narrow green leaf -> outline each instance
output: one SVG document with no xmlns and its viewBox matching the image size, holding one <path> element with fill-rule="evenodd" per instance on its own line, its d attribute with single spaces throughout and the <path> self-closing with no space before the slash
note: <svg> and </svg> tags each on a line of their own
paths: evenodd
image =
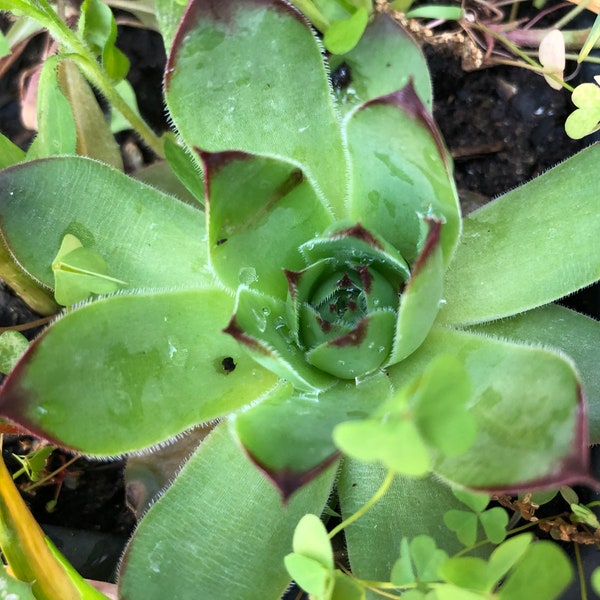
<svg viewBox="0 0 600 600">
<path fill-rule="evenodd" d="M 140 116 L 137 100 L 134 89 L 126 79 L 123 79 L 115 85 L 115 89 L 131 109 L 139 116 Z M 131 129 L 132 127 L 128 120 L 123 117 L 116 109 L 111 106 L 110 109 L 110 131 L 114 134 Z"/>
<path fill-rule="evenodd" d="M 5 33 L 0 32 L 0 57 L 8 56 L 11 52 L 10 46 L 4 34 Z"/>
<path fill-rule="evenodd" d="M 583 62 L 587 57 L 594 46 L 600 37 L 600 15 L 597 16 L 594 21 L 594 23 L 588 35 L 586 40 L 582 46 L 578 56 L 577 61 L 579 63 Z"/>
<path fill-rule="evenodd" d="M 470 324 L 506 317 L 548 303 L 600 279 L 600 213 L 597 209 L 596 171 L 600 156 L 600 145 L 591 146 L 527 184 L 508 193 L 469 215 L 464 221 L 464 231 L 454 259 L 447 273 L 445 285 L 446 304 L 439 310 L 443 323 Z"/>
<path fill-rule="evenodd" d="M 319 45 L 307 24 L 292 7 L 280 0 L 264 0 L 249 3 L 224 0 L 217 5 L 207 0 L 192 0 L 173 43 L 165 81 L 166 98 L 171 118 L 188 146 L 211 152 L 234 150 L 278 158 L 299 166 L 334 211 L 339 215 L 346 192 L 346 161 L 342 138 Z"/>
<path fill-rule="evenodd" d="M 82 37 L 94 51 L 98 55 L 102 58 L 102 64 L 109 76 L 116 82 L 121 81 L 129 71 L 129 62 L 125 55 L 115 46 L 115 42 L 117 34 L 116 23 L 111 9 L 100 0 L 86 0 L 82 3 L 79 25 L 79 32 Z"/>
<path fill-rule="evenodd" d="M 77 135 L 76 126 L 71 106 L 60 88 L 57 78 L 57 71 L 60 60 L 58 56 L 50 56 L 44 63 L 40 77 L 38 87 L 37 111 L 38 133 L 34 143 L 27 153 L 27 159 L 42 158 L 63 154 L 75 154 L 76 150 Z"/>
<path fill-rule="evenodd" d="M 296 494 L 283 507 L 279 494 L 247 458 L 224 422 L 205 440 L 187 463 L 165 495 L 155 503 L 140 524 L 125 555 L 119 583 L 120 596 L 135 600 L 162 600 L 167 597 L 180 598 L 197 598 L 200 589 L 203 596 L 212 600 L 229 600 L 233 597 L 248 600 L 279 600 L 290 580 L 284 565 L 284 556 L 292 551 L 292 538 L 296 524 L 305 513 L 320 513 L 328 497 L 336 470 L 332 467 Z"/>
<path fill-rule="evenodd" d="M 454 20 L 458 20 L 464 17 L 464 10 L 460 7 L 454 6 L 433 5 L 429 6 L 424 6 L 413 9 L 406 13 L 406 18 L 410 19 L 417 18 L 433 19 Z"/>
<path fill-rule="evenodd" d="M 231 313 L 233 300 L 219 288 L 201 289 L 112 296 L 84 306 L 67 314 L 36 340 L 6 381 L 0 394 L 0 411 L 10 419 L 22 423 L 38 435 L 93 455 L 114 455 L 147 447 L 162 441 L 202 421 L 218 417 L 254 400 L 275 384 L 275 377 L 250 360 L 235 341 L 221 332 Z"/>
<path fill-rule="evenodd" d="M 90 86 L 77 67 L 72 61 L 64 60 L 59 67 L 58 76 L 60 87 L 68 100 L 73 112 L 77 133 L 77 154 L 95 159 L 123 171 L 123 162 L 119 146 L 116 141 L 94 94 Z"/>
</svg>

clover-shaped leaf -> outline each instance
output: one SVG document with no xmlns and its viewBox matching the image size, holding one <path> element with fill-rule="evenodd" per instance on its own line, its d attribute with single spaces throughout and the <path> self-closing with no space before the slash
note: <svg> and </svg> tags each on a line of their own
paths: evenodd
<svg viewBox="0 0 600 600">
<path fill-rule="evenodd" d="M 324 525 L 315 514 L 307 514 L 299 522 L 294 533 L 293 542 L 293 552 L 284 557 L 285 566 L 292 577 L 314 600 L 360 600 L 364 598 L 364 590 L 349 577 L 340 571 L 334 569 L 333 554 L 331 543 Z"/>
<path fill-rule="evenodd" d="M 97 252 L 92 249 L 84 247 L 80 240 L 72 234 L 66 234 L 57 255 L 52 264 L 55 282 L 55 297 L 57 302 L 64 306 L 69 306 L 86 299 L 92 294 L 107 294 L 115 291 L 127 283 L 108 275 L 108 268 L 105 261 Z"/>
<path fill-rule="evenodd" d="M 333 586 L 333 573 L 334 565 L 331 544 L 324 525 L 316 515 L 308 514 L 301 519 L 296 528 L 293 540 L 293 553 L 285 557 L 285 564 L 290 574 L 303 589 L 317 598 L 321 599 L 330 597 Z"/>
<path fill-rule="evenodd" d="M 417 476 L 425 475 L 431 468 L 433 451 L 448 455 L 460 454 L 473 442 L 475 434 L 474 422 L 466 407 L 470 394 L 469 380 L 460 362 L 450 355 L 442 355 L 433 360 L 421 377 L 406 385 L 384 404 L 367 420 L 343 423 L 334 430 L 334 441 L 343 451 L 357 459 L 367 461 L 381 461 L 386 467 L 404 475 Z"/>
<path fill-rule="evenodd" d="M 565 122 L 565 129 L 568 136 L 574 139 L 580 139 L 594 132 L 598 127 L 598 123 L 600 120 L 600 86 L 593 83 L 584 83 L 577 86 L 573 92 L 572 97 L 572 101 L 578 108 L 572 113 L 568 117 Z"/>
<path fill-rule="evenodd" d="M 489 495 L 459 490 L 453 490 L 454 495 L 470 508 L 472 512 L 453 509 L 448 511 L 444 515 L 444 521 L 447 527 L 456 533 L 459 540 L 467 547 L 473 545 L 477 539 L 478 522 L 480 522 L 488 539 L 494 543 L 499 544 L 506 536 L 506 526 L 508 522 L 508 516 L 505 510 L 500 507 L 494 507 L 488 510 L 484 510 L 489 502 Z"/>
<path fill-rule="evenodd" d="M 448 558 L 447 553 L 438 548 L 434 539 L 426 535 L 418 535 L 409 542 L 406 538 L 402 538 L 400 556 L 392 568 L 391 577 L 391 582 L 400 587 L 416 582 L 433 582 L 439 580 L 439 568 Z"/>
</svg>

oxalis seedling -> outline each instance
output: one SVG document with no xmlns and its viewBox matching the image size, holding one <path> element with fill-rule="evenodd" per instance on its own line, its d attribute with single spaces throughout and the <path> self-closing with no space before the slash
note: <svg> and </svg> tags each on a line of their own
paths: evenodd
<svg viewBox="0 0 600 600">
<path fill-rule="evenodd" d="M 120 564 L 119 593 L 122 598 L 232 598 L 277 600 L 294 576 L 317 598 L 375 598 L 373 589 L 407 591 L 403 598 L 513 597 L 514 590 L 542 593 L 528 573 L 546 564 L 553 587 L 544 598 L 557 597 L 572 573 L 559 548 L 526 535 L 503 540 L 504 513 L 468 496 L 456 497 L 451 487 L 501 494 L 576 483 L 593 485 L 587 442 L 600 440 L 600 385 L 594 351 L 600 339 L 597 322 L 551 303 L 600 278 L 596 172 L 599 150 L 594 146 L 461 220 L 450 158 L 431 115 L 432 95 L 426 62 L 411 38 L 386 14 L 370 15 L 360 40 L 342 57 L 331 57 L 332 67 L 346 64 L 347 76 L 333 89 L 321 45 L 303 15 L 282 0 L 225 1 L 191 0 L 180 19 L 173 2 L 158 12 L 169 56 L 165 77 L 166 105 L 179 138 L 164 140 L 170 175 L 159 178 L 166 191 L 150 187 L 105 164 L 82 156 L 19 157 L 0 173 L 0 228 L 11 260 L 27 275 L 28 290 L 50 288 L 68 308 L 24 353 L 0 389 L 0 414 L 56 445 L 101 458 L 144 451 L 204 422 L 220 420 L 140 523 Z M 327 533 L 317 519 L 333 492 L 339 501 L 352 577 L 335 568 Z M 487 536 L 478 556 L 458 554 L 481 528 Z M 173 172 L 189 187 L 190 203 L 183 203 L 170 192 Z M 99 74 L 83 60 L 72 59 L 90 79 Z M 67 52 L 78 52 L 69 32 Z"/>
</svg>

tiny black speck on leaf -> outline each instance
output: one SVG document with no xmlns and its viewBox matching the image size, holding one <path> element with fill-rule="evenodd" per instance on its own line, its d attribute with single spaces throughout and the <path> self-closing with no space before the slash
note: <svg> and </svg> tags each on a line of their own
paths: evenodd
<svg viewBox="0 0 600 600">
<path fill-rule="evenodd" d="M 234 371 L 236 367 L 236 365 L 232 357 L 226 357 L 220 362 L 226 375 Z"/>
</svg>

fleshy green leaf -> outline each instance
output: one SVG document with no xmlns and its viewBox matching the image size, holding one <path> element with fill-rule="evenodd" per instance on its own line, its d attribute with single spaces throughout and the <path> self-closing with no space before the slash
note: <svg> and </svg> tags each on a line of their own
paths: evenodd
<svg viewBox="0 0 600 600">
<path fill-rule="evenodd" d="M 200 166 L 196 160 L 192 157 L 189 150 L 176 143 L 167 135 L 164 140 L 164 145 L 165 157 L 172 171 L 179 180 L 201 205 L 204 205 L 205 200 L 204 193 L 204 184 Z"/>
<path fill-rule="evenodd" d="M 432 477 L 418 479 L 396 476 L 390 488 L 380 500 L 345 531 L 351 567 L 354 574 L 360 578 L 383 581 L 389 580 L 392 559 L 398 555 L 402 538 L 412 539 L 426 531 L 437 541 L 437 547 L 451 554 L 463 549 L 455 535 L 444 526 L 442 515 L 447 509 L 459 509 L 462 505 L 453 495 L 448 487 Z M 378 489 L 386 472 L 384 468 L 353 460 L 344 460 L 338 485 L 338 491 L 344 519 L 358 510 Z"/>
<path fill-rule="evenodd" d="M 472 324 L 508 316 L 545 304 L 590 284 L 600 278 L 600 213 L 597 209 L 597 188 L 596 171 L 600 156 L 600 144 L 588 148 L 532 181 L 504 195 L 469 215 L 464 221 L 463 234 L 454 259 L 447 273 L 444 292 L 446 303 L 439 311 L 443 323 Z"/>
<path fill-rule="evenodd" d="M 284 556 L 291 552 L 294 527 L 305 513 L 320 513 L 328 497 L 335 474 L 335 467 L 331 468 L 296 494 L 283 507 L 279 494 L 248 459 L 228 431 L 227 424 L 221 424 L 202 444 L 186 464 L 164 496 L 156 502 L 141 522 L 126 552 L 119 582 L 120 597 L 136 600 L 163 600 L 167 598 L 197 598 L 199 593 L 212 600 L 229 600 L 233 597 L 249 600 L 278 600 L 289 583 L 289 577 L 284 566 Z"/>
<path fill-rule="evenodd" d="M 298 487 L 311 479 L 337 455 L 332 438 L 332 430 L 340 422 L 367 416 L 380 403 L 386 399 L 390 392 L 386 376 L 379 374 L 365 380 L 358 384 L 343 382 L 321 393 L 303 393 L 293 390 L 290 385 L 282 385 L 262 399 L 260 403 L 238 414 L 232 422 L 243 445 L 255 461 L 267 474 L 280 489 L 285 498 Z"/>
<path fill-rule="evenodd" d="M 0 393 L 0 412 L 8 418 L 16 420 L 40 436 L 95 455 L 115 455 L 156 444 L 199 422 L 217 417 L 252 401 L 274 385 L 276 378 L 249 359 L 235 341 L 221 332 L 232 310 L 233 300 L 219 288 L 201 289 L 112 296 L 84 306 L 67 314 L 35 341 L 6 381 Z"/>
<path fill-rule="evenodd" d="M 24 335 L 17 331 L 9 330 L 0 334 L 0 373 L 6 374 L 10 372 L 24 352 L 30 343 Z"/>
<path fill-rule="evenodd" d="M 281 0 L 261 0 L 249 3 L 224 0 L 216 4 L 207 0 L 193 0 L 188 7 L 173 43 L 167 67 L 165 85 L 167 105 L 175 125 L 189 147 L 214 152 L 233 150 L 279 158 L 298 166 L 337 213 L 341 209 L 346 192 L 346 163 L 341 135 L 319 46 L 306 22 L 297 11 Z"/>
<path fill-rule="evenodd" d="M 423 238 L 423 217 L 444 221 L 440 236 L 445 265 L 450 261 L 460 230 L 460 214 L 455 186 L 451 175 L 448 156 L 439 133 L 430 114 L 414 91 L 414 86 L 410 83 L 405 87 L 391 94 L 374 99 L 352 114 L 346 125 L 352 168 L 352 195 L 349 208 L 350 217 L 358 220 L 365 228 L 373 230 L 395 246 L 409 263 L 414 262 L 420 250 L 419 245 Z"/>
<path fill-rule="evenodd" d="M 203 242 L 204 214 L 107 166 L 85 158 L 64 157 L 21 164 L 0 172 L 0 213 L 3 238 L 18 264 L 35 279 L 50 287 L 55 283 L 51 265 L 65 234 L 72 234 L 81 240 L 82 244 L 102 255 L 112 276 L 128 283 L 130 288 L 141 287 L 193 286 L 212 281 L 214 277 L 206 265 L 206 246 Z"/>
<path fill-rule="evenodd" d="M 328 227 L 332 219 L 301 171 L 295 166 L 269 158 L 255 157 L 238 153 L 203 154 L 207 184 L 209 233 L 209 248 L 212 263 L 221 280 L 234 291 L 240 284 L 240 273 L 249 268 L 255 269 L 258 288 L 264 293 L 284 299 L 289 288 L 282 268 L 295 270 L 305 265 L 297 247 Z"/>
<path fill-rule="evenodd" d="M 389 370 L 393 384 L 399 387 L 409 378 L 421 373 L 434 357 L 445 352 L 454 354 L 465 366 L 474 392 L 469 407 L 477 428 L 477 437 L 474 444 L 460 456 L 440 458 L 433 469 L 443 477 L 469 487 L 492 489 L 525 489 L 541 485 L 554 486 L 576 481 L 589 481 L 586 430 L 579 383 L 571 364 L 555 353 L 541 348 L 524 346 L 436 327 L 416 353 Z"/>
<path fill-rule="evenodd" d="M 429 111 L 432 107 L 432 87 L 425 59 L 420 48 L 402 28 L 392 18 L 385 14 L 378 14 L 367 27 L 357 46 L 343 57 L 331 57 L 332 73 L 343 63 L 349 70 L 350 80 L 346 86 L 334 90 L 340 102 L 341 108 L 344 112 L 373 99 L 396 91 L 404 87 L 412 78 L 417 94 Z"/>
<path fill-rule="evenodd" d="M 158 22 L 160 32 L 167 52 L 169 51 L 173 40 L 185 9 L 186 4 L 186 0 L 155 0 L 155 15 Z"/>
<path fill-rule="evenodd" d="M 390 365 L 401 361 L 417 349 L 426 337 L 437 315 L 442 297 L 444 269 L 443 254 L 440 242 L 440 222 L 432 221 L 427 223 L 429 230 L 420 253 L 413 266 L 411 278 L 402 293 L 396 326 L 393 347 L 386 365 Z"/>
<path fill-rule="evenodd" d="M 472 331 L 524 343 L 531 343 L 556 348 L 566 353 L 575 363 L 584 385 L 583 389 L 587 402 L 587 410 L 589 422 L 590 442 L 597 444 L 600 440 L 600 373 L 595 352 L 600 345 L 600 323 L 588 317 L 557 305 L 548 305 L 513 317 L 471 327 Z"/>
<path fill-rule="evenodd" d="M 313 392 L 329 388 L 336 383 L 335 378 L 317 369 L 306 362 L 303 352 L 294 343 L 285 318 L 286 307 L 283 301 L 242 286 L 238 291 L 234 315 L 224 331 L 240 343 L 256 362 L 292 383 L 296 389 Z"/>
</svg>

